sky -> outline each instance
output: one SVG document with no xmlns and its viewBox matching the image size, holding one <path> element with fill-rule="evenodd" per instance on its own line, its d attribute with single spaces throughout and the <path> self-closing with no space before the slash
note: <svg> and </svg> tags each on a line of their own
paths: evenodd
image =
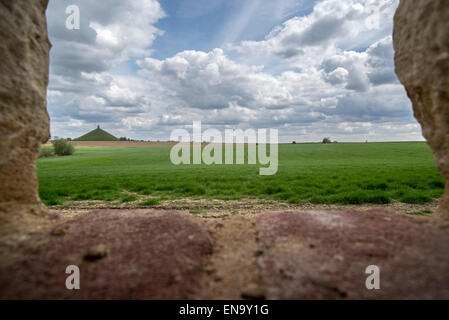
<svg viewBox="0 0 449 320">
<path fill-rule="evenodd" d="M 158 0 L 50 0 L 47 12 L 49 37 L 53 46 L 50 55 L 50 80 L 47 97 L 52 136 L 75 138 L 99 126 L 112 134 L 140 140 L 167 140 L 175 129 L 191 129 L 193 121 L 201 121 L 203 129 L 211 128 L 258 129 L 265 128 L 278 129 L 280 142 L 316 142 L 326 137 L 343 142 L 423 140 L 420 127 L 413 117 L 411 103 L 394 72 L 394 52 L 392 42 L 393 16 L 400 0 Z M 77 5 L 80 10 L 80 28 L 71 30 L 66 27 L 68 5 Z"/>
</svg>

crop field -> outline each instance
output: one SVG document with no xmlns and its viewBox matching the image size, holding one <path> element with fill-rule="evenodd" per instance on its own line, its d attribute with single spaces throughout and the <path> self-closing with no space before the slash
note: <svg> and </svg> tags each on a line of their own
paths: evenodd
<svg viewBox="0 0 449 320">
<path fill-rule="evenodd" d="M 66 201 L 95 200 L 128 202 L 138 200 L 140 195 L 151 196 L 144 204 L 150 205 L 162 199 L 198 198 L 227 200 L 246 199 L 269 199 L 297 203 L 332 204 L 385 204 L 395 200 L 406 203 L 417 204 L 430 202 L 442 196 L 444 189 L 444 182 L 434 163 L 433 157 L 427 144 L 419 142 L 406 142 L 402 143 L 356 143 L 320 144 L 279 144 L 279 168 L 277 174 L 272 176 L 259 176 L 260 165 L 173 165 L 170 161 L 170 148 L 165 146 L 157 147 L 77 147 L 74 156 L 43 158 L 37 160 L 40 198 L 48 205 L 62 205 Z"/>
</svg>

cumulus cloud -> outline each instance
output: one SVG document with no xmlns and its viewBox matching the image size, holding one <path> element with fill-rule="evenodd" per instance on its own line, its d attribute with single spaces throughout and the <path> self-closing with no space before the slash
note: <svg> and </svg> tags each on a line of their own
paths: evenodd
<svg viewBox="0 0 449 320">
<path fill-rule="evenodd" d="M 339 52 L 329 57 L 324 59 L 322 63 L 322 70 L 324 79 L 333 84 L 346 84 L 346 88 L 351 90 L 363 92 L 368 90 L 371 86 L 375 86 L 397 82 L 397 78 L 394 72 L 394 54 L 392 40 L 392 36 L 387 36 L 371 45 L 365 52 L 347 51 Z"/>
<path fill-rule="evenodd" d="M 273 76 L 262 72 L 262 66 L 248 66 L 237 63 L 225 56 L 222 49 L 216 49 L 208 53 L 196 51 L 186 51 L 179 53 L 175 56 L 162 61 L 150 58 L 139 61 L 138 65 L 142 68 L 141 74 L 162 84 L 167 90 L 167 95 L 177 99 L 177 104 L 200 109 L 220 109 L 227 108 L 232 104 L 240 104 L 250 108 L 283 108 L 291 102 L 291 95 L 287 87 Z"/>
<path fill-rule="evenodd" d="M 400 119 L 408 120 L 412 117 L 412 113 L 409 101 L 403 98 L 405 93 L 403 88 L 399 86 L 384 86 L 386 87 L 372 89 L 369 93 L 351 93 L 339 98 L 335 109 L 326 110 L 325 113 L 332 115 L 337 115 L 344 121 L 352 121 L 359 122 L 363 121 L 368 122 L 373 122 L 388 121 Z M 386 102 L 385 97 L 388 96 L 388 103 Z"/>
<path fill-rule="evenodd" d="M 143 94 L 132 91 L 133 78 L 126 78 L 114 73 L 114 68 L 133 59 L 142 57 L 151 53 L 150 48 L 156 37 L 164 33 L 155 27 L 155 23 L 166 15 L 157 0 L 132 0 L 128 1 L 114 0 L 106 2 L 91 0 L 53 0 L 48 4 L 47 15 L 49 36 L 52 43 L 48 105 L 54 131 L 66 125 L 76 124 L 75 134 L 80 134 L 87 127 L 82 124 L 110 123 L 117 127 L 118 119 L 147 111 L 152 102 Z M 70 5 L 77 5 L 80 10 L 80 30 L 70 30 L 65 27 L 66 9 Z"/>
<path fill-rule="evenodd" d="M 167 139 L 174 128 L 191 126 L 193 120 L 202 120 L 205 127 L 278 128 L 285 140 L 308 141 L 330 136 L 344 140 L 383 139 L 393 132 L 398 139 L 407 135 L 416 139 L 418 130 L 411 114 L 410 104 L 394 73 L 392 37 L 392 17 L 399 0 L 323 0 L 316 2 L 309 14 L 288 19 L 268 33 L 263 41 L 250 40 L 213 49 L 207 52 L 191 49 L 158 59 L 153 56 L 155 39 L 169 32 L 156 27 L 157 22 L 167 16 L 157 0 L 101 1 L 62 1 L 51 0 L 48 12 L 50 38 L 53 44 L 48 102 L 52 123 L 52 131 L 58 134 L 75 136 L 98 123 L 105 124 L 115 134 L 147 139 Z M 81 29 L 69 31 L 65 27 L 65 7 L 70 4 L 78 4 L 81 11 Z M 227 39 L 235 39 L 249 23 L 242 23 Z M 293 1 L 288 0 L 288 8 L 294 8 Z M 398 129 L 389 132 L 388 125 Z M 259 1 L 258 7 L 263 7 L 263 0 Z"/>
<path fill-rule="evenodd" d="M 116 0 L 105 2 L 93 0 L 51 0 L 47 12 L 48 27 L 51 41 L 53 42 L 53 48 L 51 52 L 51 60 L 52 74 L 78 75 L 82 72 L 99 72 L 106 71 L 117 63 L 142 56 L 149 53 L 148 49 L 158 35 L 163 33 L 153 25 L 166 15 L 157 0 L 130 0 L 126 1 Z M 65 10 L 70 5 L 77 5 L 80 10 L 80 30 L 70 30 L 65 27 L 65 21 L 67 17 Z"/>
<path fill-rule="evenodd" d="M 372 84 L 379 85 L 397 82 L 397 78 L 394 72 L 394 52 L 392 42 L 392 37 L 388 36 L 372 45 L 367 51 L 368 59 L 367 57 L 368 72 L 368 76 Z"/>
<path fill-rule="evenodd" d="M 338 48 L 352 48 L 362 45 L 371 44 L 368 42 L 378 38 L 380 34 L 391 32 L 393 14 L 398 4 L 398 0 L 349 0 L 345 1 L 335 0 L 318 1 L 310 15 L 301 17 L 296 17 L 284 22 L 282 26 L 276 28 L 262 41 L 244 41 L 236 46 L 229 46 L 234 50 L 240 52 L 250 52 L 257 55 L 278 56 L 282 58 L 291 58 L 296 57 L 300 60 L 304 60 L 308 63 L 317 63 L 324 56 Z M 313 53 L 313 59 L 303 59 L 303 56 Z"/>
</svg>

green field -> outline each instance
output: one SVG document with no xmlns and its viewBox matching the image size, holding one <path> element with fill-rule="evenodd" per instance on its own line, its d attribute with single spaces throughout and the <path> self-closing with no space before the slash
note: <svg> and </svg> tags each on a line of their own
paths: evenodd
<svg viewBox="0 0 449 320">
<path fill-rule="evenodd" d="M 426 203 L 443 196 L 444 182 L 434 163 L 433 157 L 427 144 L 418 142 L 408 143 L 359 143 L 319 144 L 287 144 L 279 146 L 279 170 L 275 176 L 259 176 L 259 165 L 188 165 L 174 166 L 169 159 L 170 147 L 131 148 L 91 147 L 77 147 L 74 156 L 37 159 L 40 198 L 48 205 L 61 205 L 67 200 L 75 201 L 79 200 L 130 201 L 135 200 L 137 194 L 159 197 L 163 199 L 191 198 L 224 199 L 240 199 L 253 198 L 283 200 L 293 203 L 336 203 L 340 204 L 387 203 L 396 200 L 407 203 Z"/>
</svg>

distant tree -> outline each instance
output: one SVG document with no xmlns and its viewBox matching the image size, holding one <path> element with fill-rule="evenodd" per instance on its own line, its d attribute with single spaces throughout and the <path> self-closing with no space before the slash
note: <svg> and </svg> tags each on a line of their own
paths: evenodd
<svg viewBox="0 0 449 320">
<path fill-rule="evenodd" d="M 39 158 L 44 158 L 51 157 L 55 156 L 53 149 L 54 148 L 43 146 L 41 146 L 39 156 Z"/>
<path fill-rule="evenodd" d="M 329 137 L 325 137 L 325 139 L 324 137 L 322 143 L 324 144 L 328 144 L 332 143 L 331 139 Z"/>
<path fill-rule="evenodd" d="M 126 141 L 129 140 L 125 137 L 120 137 L 119 140 L 122 141 Z"/>
<path fill-rule="evenodd" d="M 293 141 L 292 144 L 296 144 L 296 141 Z"/>
<path fill-rule="evenodd" d="M 65 139 L 60 139 L 52 141 L 52 142 L 54 150 L 54 154 L 60 156 L 72 155 L 73 154 L 75 150 L 73 145 L 69 143 L 69 141 Z"/>
<path fill-rule="evenodd" d="M 68 141 L 72 141 L 72 138 L 68 137 L 67 140 Z"/>
</svg>

